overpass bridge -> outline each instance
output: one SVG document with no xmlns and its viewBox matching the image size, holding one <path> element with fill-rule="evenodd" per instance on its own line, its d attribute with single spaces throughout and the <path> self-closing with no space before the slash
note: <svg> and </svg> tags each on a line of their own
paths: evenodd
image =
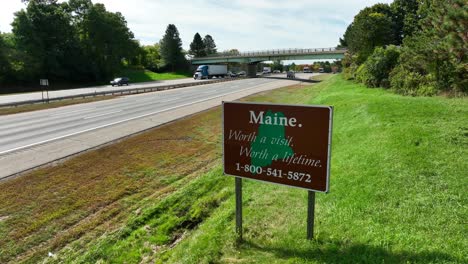
<svg viewBox="0 0 468 264">
<path fill-rule="evenodd" d="M 256 76 L 256 64 L 263 61 L 284 60 L 309 60 L 332 59 L 340 59 L 344 58 L 344 55 L 347 50 L 346 49 L 328 48 L 312 48 L 310 49 L 280 49 L 257 51 L 252 51 L 236 53 L 231 53 L 227 52 L 214 54 L 206 57 L 195 57 L 191 59 L 191 63 L 195 65 L 208 64 L 220 64 L 233 62 L 245 64 L 248 64 L 247 76 Z"/>
<path fill-rule="evenodd" d="M 214 54 L 207 57 L 195 57 L 191 59 L 191 63 L 200 65 L 201 64 L 224 63 L 232 62 L 243 63 L 256 63 L 264 61 L 283 60 L 307 60 L 330 59 L 340 59 L 344 58 L 344 54 L 347 50 L 346 49 L 328 48 L 314 48 L 310 49 L 281 49 L 258 51 L 252 51 L 236 53 L 231 53 L 227 52 Z"/>
</svg>

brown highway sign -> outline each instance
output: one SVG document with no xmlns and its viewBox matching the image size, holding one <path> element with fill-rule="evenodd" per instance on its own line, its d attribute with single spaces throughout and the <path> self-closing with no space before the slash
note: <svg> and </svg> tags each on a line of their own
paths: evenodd
<svg viewBox="0 0 468 264">
<path fill-rule="evenodd" d="M 230 175 L 302 188 L 314 191 L 329 192 L 329 185 L 330 157 L 333 108 L 328 106 L 286 105 L 234 102 L 223 102 L 223 147 L 224 173 Z"/>
</svg>

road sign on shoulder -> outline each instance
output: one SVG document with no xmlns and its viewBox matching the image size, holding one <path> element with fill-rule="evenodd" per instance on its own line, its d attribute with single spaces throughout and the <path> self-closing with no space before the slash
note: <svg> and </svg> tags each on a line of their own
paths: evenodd
<svg viewBox="0 0 468 264">
<path fill-rule="evenodd" d="M 49 79 L 40 79 L 40 85 L 43 86 L 48 86 L 49 85 L 48 80 Z"/>
<path fill-rule="evenodd" d="M 288 105 L 233 102 L 223 102 L 223 145 L 224 173 L 230 175 L 280 184 L 302 188 L 313 191 L 328 192 L 329 188 L 330 157 L 333 108 L 328 106 Z"/>
</svg>

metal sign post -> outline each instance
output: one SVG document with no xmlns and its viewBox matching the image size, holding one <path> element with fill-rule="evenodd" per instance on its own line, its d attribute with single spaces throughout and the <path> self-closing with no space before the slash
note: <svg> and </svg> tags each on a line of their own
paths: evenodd
<svg viewBox="0 0 468 264">
<path fill-rule="evenodd" d="M 308 191 L 308 202 L 307 221 L 307 238 L 308 240 L 312 240 L 314 235 L 314 221 L 315 201 L 315 192 L 313 191 Z"/>
<path fill-rule="evenodd" d="M 238 237 L 237 238 L 238 242 L 242 242 L 242 178 L 236 177 L 235 180 L 235 185 L 236 205 L 236 232 Z"/>
<path fill-rule="evenodd" d="M 42 90 L 42 101 L 44 101 L 44 92 L 46 93 L 46 100 L 48 104 L 49 102 L 49 95 L 47 87 L 49 86 L 49 84 L 48 79 L 40 79 L 40 86 L 42 87 L 46 87 L 45 90 L 46 91 Z"/>
</svg>

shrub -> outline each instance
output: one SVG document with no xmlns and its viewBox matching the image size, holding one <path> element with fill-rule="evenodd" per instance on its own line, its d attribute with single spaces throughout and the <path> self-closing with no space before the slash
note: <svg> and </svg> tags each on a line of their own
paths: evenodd
<svg viewBox="0 0 468 264">
<path fill-rule="evenodd" d="M 390 73 L 397 64 L 400 53 L 399 48 L 393 45 L 390 45 L 385 48 L 381 47 L 377 47 L 372 54 L 358 70 L 357 73 L 359 81 L 365 84 L 370 87 L 381 87 L 388 88 L 389 84 L 388 79 Z"/>
<path fill-rule="evenodd" d="M 415 96 L 419 95 L 426 96 L 431 96 L 437 94 L 437 90 L 435 84 L 434 77 L 429 74 L 422 74 L 415 71 L 411 71 L 406 69 L 401 65 L 399 65 L 391 72 L 390 77 L 390 85 L 396 92 L 401 94 Z"/>
<path fill-rule="evenodd" d="M 355 80 L 359 82 L 363 83 L 367 85 L 369 78 L 369 74 L 367 68 L 365 64 L 363 64 L 359 66 L 355 72 Z"/>
</svg>

